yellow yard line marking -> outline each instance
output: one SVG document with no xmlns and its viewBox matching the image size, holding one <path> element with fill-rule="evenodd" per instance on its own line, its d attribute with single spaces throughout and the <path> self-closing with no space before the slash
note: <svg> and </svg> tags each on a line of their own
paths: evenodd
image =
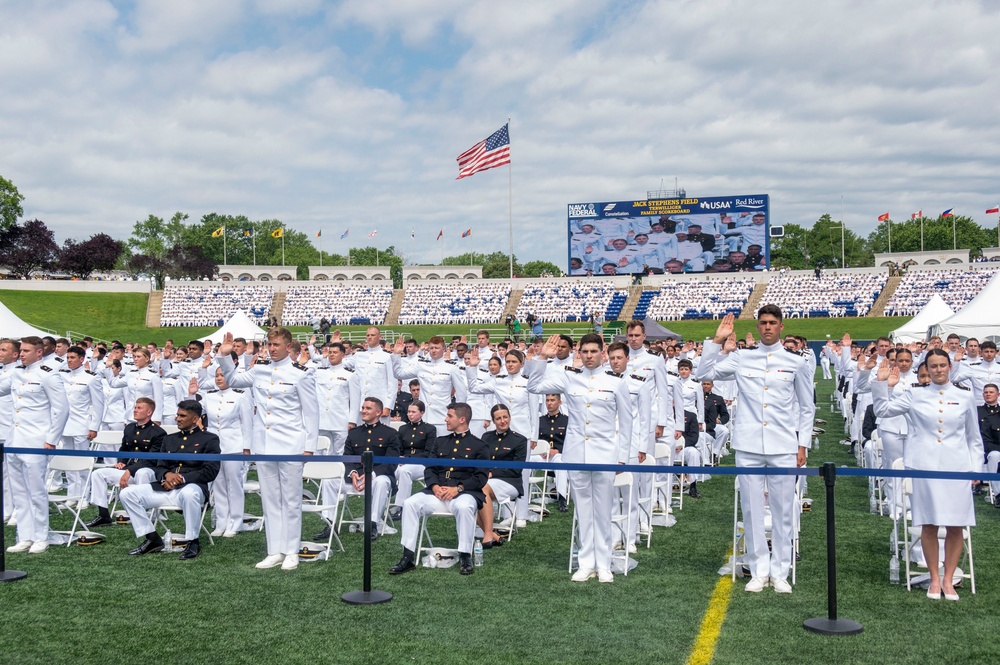
<svg viewBox="0 0 1000 665">
<path fill-rule="evenodd" d="M 713 658 L 716 644 L 727 612 L 733 585 L 731 574 L 726 574 L 721 576 L 715 587 L 701 624 L 699 633 L 687 661 L 687 665 L 708 665 Z"/>
</svg>

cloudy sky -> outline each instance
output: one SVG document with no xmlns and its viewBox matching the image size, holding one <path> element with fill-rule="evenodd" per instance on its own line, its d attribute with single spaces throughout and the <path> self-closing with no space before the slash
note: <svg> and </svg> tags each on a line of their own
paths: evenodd
<svg viewBox="0 0 1000 665">
<path fill-rule="evenodd" d="M 347 227 L 355 244 L 377 227 L 380 246 L 394 243 L 410 262 L 436 262 L 442 255 L 507 248 L 508 176 L 506 166 L 458 181 L 455 156 L 511 120 L 514 232 L 518 259 L 565 263 L 566 203 L 636 199 L 677 179 L 690 196 L 770 193 L 773 222 L 810 224 L 824 212 L 840 218 L 842 194 L 848 228 L 867 235 L 883 211 L 903 220 L 919 209 L 932 216 L 950 207 L 983 223 L 999 196 L 1000 3 L 971 1 L 677 1 L 266 0 L 0 1 L 0 172 L 25 194 L 25 217 L 46 220 L 60 240 L 102 231 L 124 239 L 137 219 L 183 211 L 197 219 L 209 211 L 277 219 L 311 235 L 322 228 L 327 252 L 346 248 L 339 236 Z"/>
</svg>

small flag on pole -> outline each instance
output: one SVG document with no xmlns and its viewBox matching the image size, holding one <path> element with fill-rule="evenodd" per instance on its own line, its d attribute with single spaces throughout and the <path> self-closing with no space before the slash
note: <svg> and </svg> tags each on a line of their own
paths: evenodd
<svg viewBox="0 0 1000 665">
<path fill-rule="evenodd" d="M 941 213 L 941 217 L 944 218 L 952 216 L 952 214 L 953 208 L 950 208 Z"/>
<path fill-rule="evenodd" d="M 219 228 L 212 233 L 212 237 L 215 238 L 220 237 L 224 234 L 225 228 L 224 226 L 220 226 Z"/>
<path fill-rule="evenodd" d="M 367 235 L 369 236 L 367 237 L 371 238 L 375 237 L 377 234 L 377 229 L 375 229 Z"/>
<path fill-rule="evenodd" d="M 441 229 L 438 234 L 436 240 L 440 240 L 443 236 L 443 229 Z"/>
<path fill-rule="evenodd" d="M 314 236 L 318 238 L 322 236 L 322 230 L 319 230 Z"/>
<path fill-rule="evenodd" d="M 878 221 L 888 221 L 890 218 L 890 213 L 886 212 L 878 217 Z"/>
<path fill-rule="evenodd" d="M 922 218 L 923 216 L 922 210 L 913 213 L 911 213 L 911 220 Z"/>
<path fill-rule="evenodd" d="M 986 214 L 995 214 L 1000 213 L 1000 205 L 997 206 L 986 210 Z"/>
<path fill-rule="evenodd" d="M 349 231 L 349 227 L 340 237 L 340 239 L 345 239 L 348 237 Z"/>
<path fill-rule="evenodd" d="M 253 228 L 244 228 L 243 231 L 243 237 L 252 237 L 253 235 Z"/>
<path fill-rule="evenodd" d="M 461 237 L 464 238 L 471 236 L 471 229 L 469 229 L 463 232 Z"/>
<path fill-rule="evenodd" d="M 272 238 L 282 238 L 283 236 L 283 228 L 278 228 L 271 233 Z"/>
<path fill-rule="evenodd" d="M 470 176 L 475 173 L 510 163 L 510 152 L 509 123 L 484 140 L 479 142 L 458 156 L 459 174 L 458 179 Z"/>
</svg>

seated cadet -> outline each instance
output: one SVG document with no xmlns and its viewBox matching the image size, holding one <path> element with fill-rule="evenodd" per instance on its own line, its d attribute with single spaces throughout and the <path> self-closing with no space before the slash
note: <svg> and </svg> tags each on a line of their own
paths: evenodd
<svg viewBox="0 0 1000 665">
<path fill-rule="evenodd" d="M 487 468 L 459 466 L 426 466 L 424 474 L 426 489 L 412 496 L 403 505 L 402 532 L 403 557 L 389 571 L 390 575 L 408 572 L 416 567 L 415 554 L 422 517 L 438 511 L 448 511 L 455 515 L 461 575 L 470 575 L 474 573 L 472 558 L 475 529 L 475 516 L 485 499 L 482 490 L 488 478 Z M 471 407 L 465 403 L 456 403 L 449 406 L 444 422 L 450 435 L 439 437 L 435 442 L 433 460 L 463 459 L 488 461 L 490 457 L 487 445 L 469 433 L 469 422 L 472 416 Z"/>
<path fill-rule="evenodd" d="M 376 456 L 393 457 L 400 457 L 400 442 L 396 430 L 380 422 L 384 408 L 382 401 L 374 397 L 366 397 L 362 403 L 360 412 L 362 422 L 348 432 L 343 455 L 354 456 L 370 451 Z M 377 539 L 389 497 L 395 483 L 395 464 L 375 464 L 373 469 L 372 490 L 372 515 L 374 519 L 370 537 L 372 541 Z M 347 465 L 345 479 L 359 493 L 365 491 L 365 476 L 361 462 Z"/>
<path fill-rule="evenodd" d="M 485 501 L 479 510 L 477 522 L 484 533 L 482 544 L 483 550 L 504 544 L 493 530 L 494 519 L 493 501 L 514 501 L 524 493 L 521 468 L 494 468 L 489 471 L 489 479 L 484 489 Z M 526 459 L 528 442 L 524 436 L 510 430 L 511 419 L 509 409 L 504 404 L 497 404 L 490 410 L 495 429 L 485 432 L 482 439 L 489 449 L 490 456 L 493 460 L 522 462 Z"/>
<path fill-rule="evenodd" d="M 415 461 L 432 456 L 434 442 L 437 437 L 435 427 L 423 422 L 425 406 L 420 399 L 412 401 L 407 410 L 407 422 L 398 429 L 402 453 L 402 457 L 413 458 Z M 401 518 L 403 504 L 412 494 L 413 483 L 418 477 L 423 479 L 424 465 L 419 463 L 397 465 L 395 472 L 397 487 L 393 505 L 390 509 L 390 515 L 395 521 Z"/>
<path fill-rule="evenodd" d="M 145 540 L 128 554 L 138 556 L 163 550 L 164 543 L 147 514 L 149 509 L 169 504 L 178 504 L 184 513 L 186 547 L 180 556 L 182 560 L 194 559 L 200 552 L 199 534 L 202 518 L 202 509 L 209 496 L 209 484 L 217 477 L 220 466 L 218 461 L 177 460 L 161 459 L 152 464 L 154 479 L 150 484 L 134 485 L 121 489 L 120 500 L 127 511 L 136 536 L 145 536 Z M 184 400 L 178 404 L 177 420 L 178 432 L 164 437 L 160 453 L 206 454 L 217 455 L 221 453 L 219 436 L 201 429 L 202 406 L 195 400 Z"/>
<path fill-rule="evenodd" d="M 539 439 L 549 441 L 550 449 L 547 461 L 557 463 L 562 461 L 561 453 L 563 448 L 568 424 L 568 416 L 561 412 L 562 403 L 560 394 L 548 394 L 545 400 L 546 414 L 539 418 Z M 558 470 L 554 472 L 558 506 L 559 512 L 567 512 L 568 476 L 566 470 Z"/>
<path fill-rule="evenodd" d="M 108 508 L 108 488 L 114 485 L 124 488 L 130 485 L 152 482 L 154 474 L 150 459 L 120 459 L 113 467 L 95 469 L 91 476 L 90 503 L 98 507 L 98 516 L 85 524 L 88 529 L 113 524 Z M 159 452 L 166 433 L 162 428 L 152 423 L 151 418 L 155 408 L 152 400 L 145 397 L 139 397 L 133 410 L 134 422 L 130 422 L 125 427 L 119 452 Z"/>
<path fill-rule="evenodd" d="M 728 430 L 727 425 L 730 419 L 730 415 L 723 397 L 713 392 L 714 382 L 707 380 L 701 382 L 704 395 L 704 408 L 705 430 L 714 440 L 713 451 L 716 456 L 720 456 L 728 436 Z"/>
</svg>

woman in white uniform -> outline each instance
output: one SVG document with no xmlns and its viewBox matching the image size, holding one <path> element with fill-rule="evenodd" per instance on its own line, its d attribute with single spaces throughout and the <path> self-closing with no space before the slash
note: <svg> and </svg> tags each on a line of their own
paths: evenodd
<svg viewBox="0 0 1000 665">
<path fill-rule="evenodd" d="M 881 418 L 903 415 L 907 419 L 908 432 L 903 451 L 905 469 L 936 471 L 981 472 L 983 453 L 982 439 L 979 432 L 976 407 L 971 391 L 954 386 L 950 381 L 951 360 L 944 350 L 932 349 L 924 361 L 932 383 L 924 387 L 917 387 L 890 398 L 890 392 L 899 381 L 899 368 L 890 368 L 887 360 L 882 363 L 872 389 L 875 415 Z M 914 478 L 911 505 L 913 525 L 922 527 L 921 542 L 930 576 L 930 583 L 927 594 L 930 599 L 940 599 L 942 590 L 947 600 L 959 600 L 953 585 L 953 577 L 963 545 L 962 529 L 976 524 L 970 481 Z M 946 527 L 944 573 L 942 578 L 938 566 L 938 532 L 940 525 Z"/>
</svg>

